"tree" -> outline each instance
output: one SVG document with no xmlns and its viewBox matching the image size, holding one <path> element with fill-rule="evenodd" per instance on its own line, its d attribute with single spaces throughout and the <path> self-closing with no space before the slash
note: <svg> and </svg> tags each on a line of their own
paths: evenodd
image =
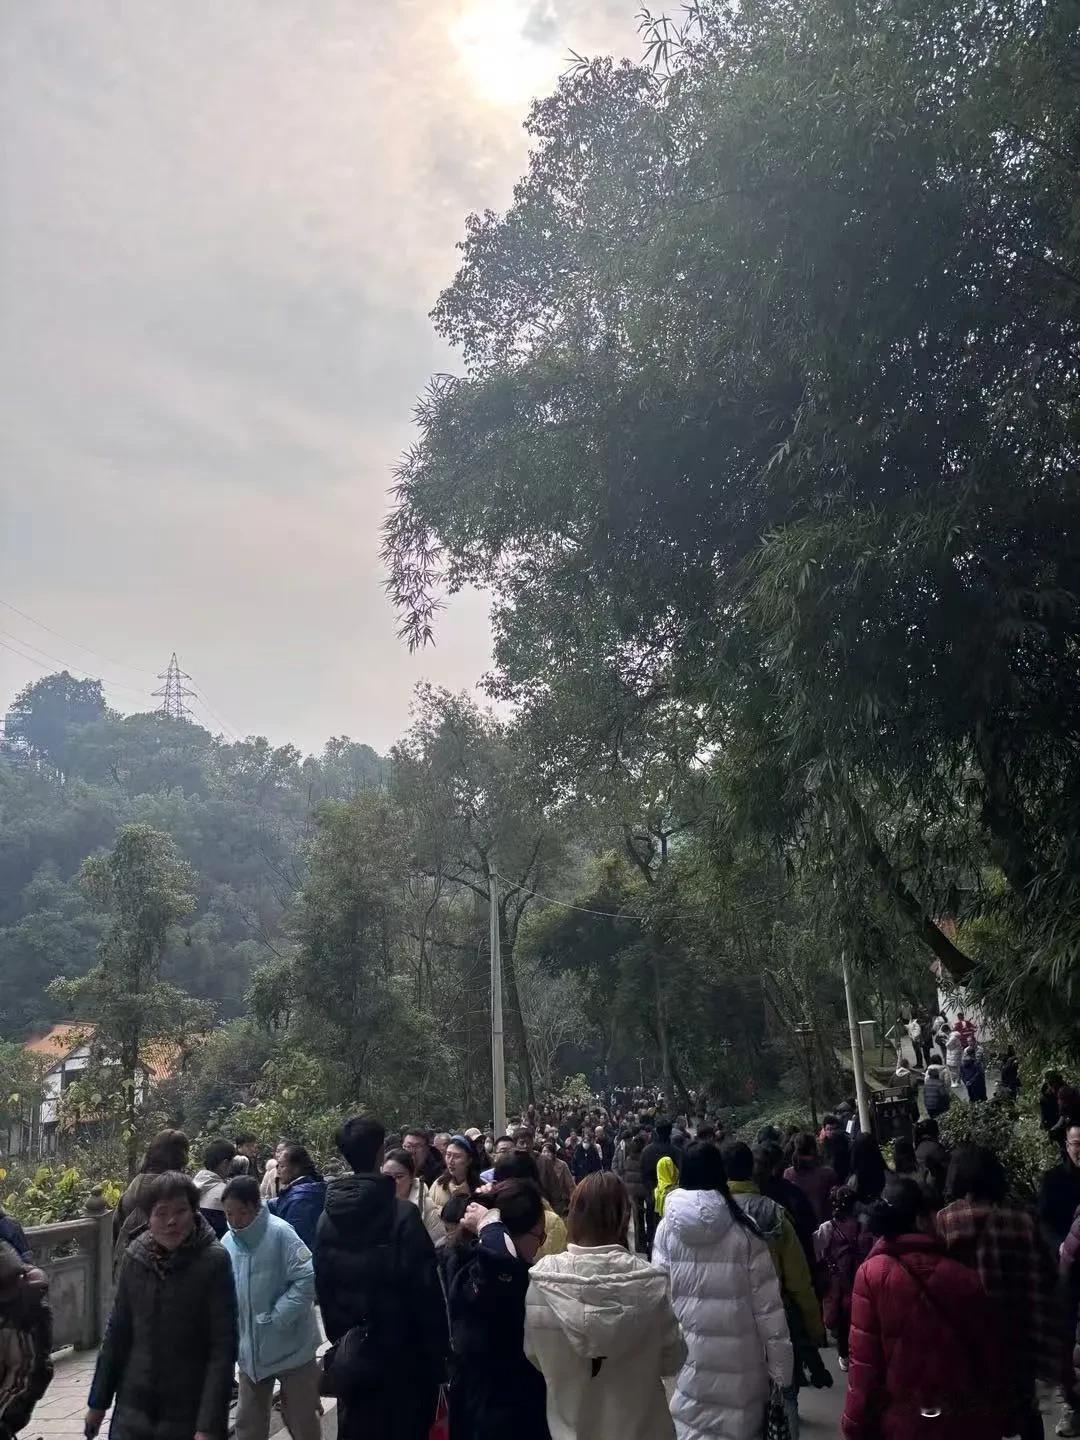
<svg viewBox="0 0 1080 1440">
<path fill-rule="evenodd" d="M 5 722 L 6 743 L 26 753 L 36 762 L 62 780 L 67 772 L 72 732 L 101 718 L 106 712 L 101 682 L 93 679 L 77 680 L 65 670 L 27 685 L 14 699 Z"/>
<path fill-rule="evenodd" d="M 86 895 L 107 918 L 96 965 L 85 977 L 54 982 L 53 992 L 94 1027 L 93 1049 L 102 1065 L 114 1067 L 123 1092 L 124 1134 L 129 1176 L 134 1174 L 138 1146 L 137 1121 L 140 1088 L 146 1073 L 145 1052 L 149 1041 L 185 1040 L 209 1022 L 209 1008 L 160 979 L 161 963 L 171 929 L 194 908 L 194 875 L 167 834 L 138 824 L 120 828 L 111 852 L 86 859 L 79 878 Z"/>
<path fill-rule="evenodd" d="M 437 379 L 418 405 L 419 441 L 402 461 L 385 541 L 391 588 L 411 643 L 430 638 L 441 587 L 477 583 L 492 589 L 499 692 L 550 718 L 566 749 L 589 753 L 613 715 L 572 699 L 618 687 L 638 714 L 677 699 L 694 713 L 709 754 L 740 756 L 748 812 L 784 846 L 831 842 L 840 873 L 856 856 L 897 912 L 953 975 L 991 986 L 991 997 L 1033 1018 L 1060 1024 L 1080 945 L 1080 836 L 1074 800 L 1080 781 L 1078 406 L 1074 373 L 1080 333 L 1077 5 L 1010 0 L 989 12 L 978 0 L 700 2 L 682 33 L 654 27 L 649 65 L 582 64 L 530 114 L 531 162 L 507 214 L 470 217 L 461 269 L 434 312 L 439 333 L 464 351 L 466 374 Z M 987 859 L 1006 878 L 1014 946 L 1004 974 L 963 953 L 938 921 L 948 900 L 977 913 Z"/>
</svg>

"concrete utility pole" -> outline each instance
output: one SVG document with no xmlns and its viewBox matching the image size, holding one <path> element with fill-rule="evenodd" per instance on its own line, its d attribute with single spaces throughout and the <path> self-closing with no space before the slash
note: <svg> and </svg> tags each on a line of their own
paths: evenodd
<svg viewBox="0 0 1080 1440">
<path fill-rule="evenodd" d="M 860 1127 L 863 1133 L 868 1133 L 871 1128 L 869 1101 L 864 1069 L 861 1032 L 856 1017 L 852 982 L 846 954 L 846 947 L 842 947 L 841 953 L 842 971 L 848 1022 L 853 1071 L 855 1079 L 857 1104 Z"/>
<path fill-rule="evenodd" d="M 494 1133 L 498 1137 L 506 1133 L 506 1099 L 501 958 L 501 941 L 498 902 L 498 877 L 492 872 L 489 876 L 491 985 L 491 1037 Z"/>
</svg>

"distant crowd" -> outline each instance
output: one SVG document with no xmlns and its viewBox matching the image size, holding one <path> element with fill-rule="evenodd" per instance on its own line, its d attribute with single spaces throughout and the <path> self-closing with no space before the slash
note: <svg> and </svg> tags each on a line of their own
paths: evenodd
<svg viewBox="0 0 1080 1440">
<path fill-rule="evenodd" d="M 114 1214 L 116 1280 L 112 1311 L 88 1400 L 84 1431 L 93 1440 L 111 1407 L 114 1440 L 225 1440 L 234 1403 L 237 1440 L 267 1440 L 275 1404 L 295 1440 L 318 1440 L 326 1397 L 335 1397 L 341 1440 L 598 1440 L 798 1439 L 800 1390 L 836 1383 L 825 1353 L 830 1337 L 847 1384 L 841 1429 L 848 1440 L 920 1440 L 950 1421 L 969 1440 L 1041 1435 L 1037 1383 L 1057 1384 L 1063 1399 L 1057 1434 L 1080 1436 L 1080 1399 L 1073 1350 L 1080 1296 L 1080 1095 L 1058 1075 L 1047 1075 L 1039 1101 L 1045 1130 L 1059 1157 L 1044 1175 L 1033 1211 L 1013 1201 L 998 1157 L 975 1146 L 948 1152 L 932 1116 L 893 1140 L 890 1160 L 845 1104 L 818 1129 L 761 1130 L 753 1146 L 728 1136 L 707 1113 L 668 1119 L 655 1092 L 598 1097 L 590 1107 L 530 1107 L 510 1132 L 407 1130 L 389 1135 L 374 1117 L 354 1116 L 336 1137 L 344 1173 L 326 1178 L 299 1140 L 283 1139 L 270 1156 L 252 1134 L 209 1141 L 193 1174 L 183 1132 L 160 1133 Z M 0 1237 L 0 1440 L 26 1426 L 50 1376 L 47 1288 L 17 1224 L 3 1217 Z"/>
</svg>

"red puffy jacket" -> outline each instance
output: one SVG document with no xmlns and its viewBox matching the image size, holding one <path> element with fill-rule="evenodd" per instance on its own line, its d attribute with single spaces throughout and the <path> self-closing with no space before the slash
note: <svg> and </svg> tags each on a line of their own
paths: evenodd
<svg viewBox="0 0 1080 1440">
<path fill-rule="evenodd" d="M 910 1233 L 891 1240 L 879 1240 L 856 1276 L 852 1300 L 849 1378 L 841 1431 L 848 1440 L 945 1440 L 960 1427 L 966 1440 L 996 1440 L 1017 1430 L 1001 1381 L 1003 1352 L 996 1315 L 975 1271 L 946 1255 L 934 1238 Z"/>
</svg>

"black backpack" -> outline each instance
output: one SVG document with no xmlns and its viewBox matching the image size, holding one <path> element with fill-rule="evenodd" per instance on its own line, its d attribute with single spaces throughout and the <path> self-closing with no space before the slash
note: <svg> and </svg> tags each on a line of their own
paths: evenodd
<svg viewBox="0 0 1080 1440">
<path fill-rule="evenodd" d="M 375 1261 L 365 1295 L 364 1315 L 324 1355 L 320 1390 L 323 1394 L 345 1399 L 387 1384 L 407 1343 L 406 1297 L 403 1293 L 398 1240 L 395 1232 L 387 1243 L 371 1247 Z"/>
</svg>

